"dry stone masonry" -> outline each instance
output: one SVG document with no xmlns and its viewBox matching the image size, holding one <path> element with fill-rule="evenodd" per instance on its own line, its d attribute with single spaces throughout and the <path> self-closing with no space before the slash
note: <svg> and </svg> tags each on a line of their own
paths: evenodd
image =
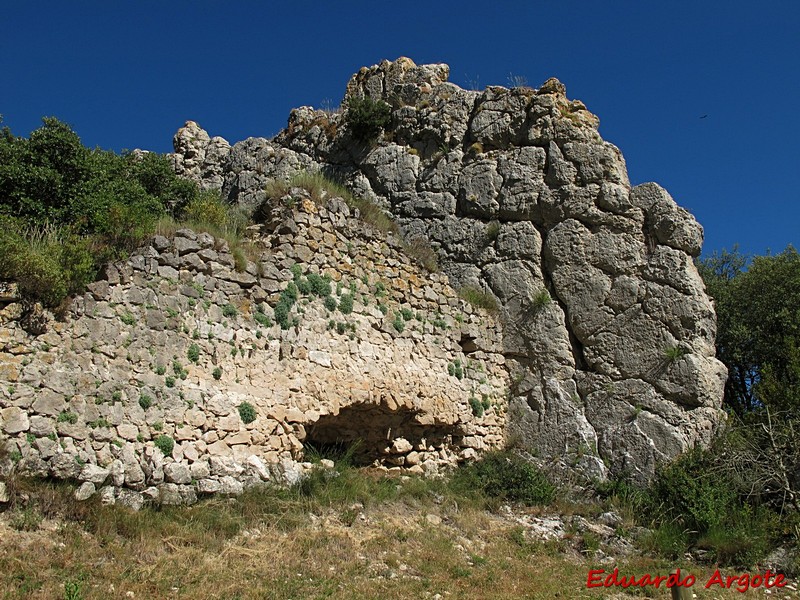
<svg viewBox="0 0 800 600">
<path fill-rule="evenodd" d="M 235 144 L 221 164 L 223 197 L 248 208 L 263 202 L 265 182 L 304 169 L 336 174 L 355 192 L 390 210 L 409 237 L 423 237 L 433 245 L 453 286 L 480 288 L 499 299 L 504 327 L 502 349 L 512 386 L 507 436 L 536 455 L 599 478 L 625 472 L 638 479 L 647 480 L 658 463 L 712 437 L 723 417 L 720 407 L 726 370 L 714 356 L 715 314 L 693 263 L 702 246 L 702 227 L 660 187 L 652 183 L 631 187 L 621 152 L 598 135 L 599 120 L 580 101 L 567 99 L 565 85 L 551 78 L 540 89 L 492 87 L 480 92 L 464 90 L 448 82 L 448 65 L 417 65 L 404 58 L 362 69 L 349 80 L 344 100 L 367 97 L 390 104 L 393 120 L 376 143 L 357 143 L 349 131 L 346 114 L 301 107 L 291 112 L 287 128 L 272 140 L 253 138 Z M 176 135 L 177 162 L 181 160 L 180 140 L 198 127 L 191 122 Z M 196 155 L 210 146 L 198 141 Z"/>
<path fill-rule="evenodd" d="M 102 278 L 73 303 L 63 323 L 39 314 L 34 328 L 12 285 L 0 289 L 0 432 L 6 450 L 4 462 L 32 473 L 80 480 L 77 495 L 139 507 L 145 502 L 186 503 L 205 493 L 235 494 L 259 481 L 295 482 L 309 465 L 303 462 L 307 449 L 359 442 L 358 459 L 385 467 L 430 474 L 504 444 L 520 446 L 544 462 L 598 479 L 622 472 L 646 481 L 658 463 L 711 439 L 722 420 L 721 401 L 726 369 L 714 357 L 715 315 L 692 260 L 700 252 L 703 228 L 656 183 L 631 187 L 620 151 L 597 134 L 598 120 L 554 78 L 538 89 L 493 87 L 469 92 L 449 83 L 447 65 L 417 65 L 403 58 L 361 70 L 348 82 L 345 99 L 368 97 L 391 105 L 391 122 L 375 142 L 354 140 L 345 112 L 295 108 L 284 131 L 273 139 L 250 138 L 232 146 L 190 121 L 175 135 L 175 171 L 263 218 L 240 249 L 207 234 L 186 229 L 158 236 L 130 260 L 107 266 Z M 300 171 L 322 171 L 392 214 L 408 240 L 423 239 L 436 250 L 443 273 L 428 273 L 405 255 L 402 239 L 374 231 L 340 198 L 329 196 L 316 203 L 299 187 L 280 200 L 268 199 L 264 188 L 274 179 L 287 180 Z M 458 296 L 465 289 L 480 290 L 498 300 L 499 314 L 475 308 Z"/>
<path fill-rule="evenodd" d="M 503 443 L 509 385 L 495 317 L 460 300 L 443 275 L 425 272 L 403 254 L 398 240 L 367 229 L 340 198 L 330 198 L 320 207 L 297 188 L 274 207 L 267 225 L 253 227 L 244 260 L 221 239 L 184 229 L 167 238 L 158 234 L 141 253 L 122 263 L 107 266 L 103 279 L 74 301 L 66 322 L 51 321 L 46 333 L 32 337 L 16 322 L 23 307 L 8 293 L 0 317 L 0 425 L 10 457 L 24 472 L 79 480 L 78 498 L 88 498 L 99 490 L 104 501 L 139 507 L 145 502 L 190 503 L 205 493 L 239 494 L 244 488 L 267 480 L 291 484 L 311 465 L 302 462 L 306 448 L 359 443 L 356 454 L 360 462 L 430 474 Z M 283 328 L 273 308 L 290 288 L 298 295 Z M 308 290 L 310 280 L 329 292 L 324 296 Z"/>
</svg>

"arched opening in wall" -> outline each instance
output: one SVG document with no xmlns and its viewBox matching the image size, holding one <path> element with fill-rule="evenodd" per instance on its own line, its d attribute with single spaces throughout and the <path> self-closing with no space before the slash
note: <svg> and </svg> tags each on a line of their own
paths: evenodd
<svg viewBox="0 0 800 600">
<path fill-rule="evenodd" d="M 389 466 L 412 466 L 432 459 L 438 462 L 443 454 L 447 456 L 458 450 L 464 434 L 459 426 L 433 425 L 423 425 L 417 420 L 418 414 L 407 410 L 391 410 L 384 405 L 366 404 L 358 404 L 342 408 L 338 415 L 324 415 L 315 423 L 306 425 L 306 436 L 303 442 L 306 458 L 317 456 L 334 460 L 349 459 L 356 467 L 378 464 Z"/>
</svg>

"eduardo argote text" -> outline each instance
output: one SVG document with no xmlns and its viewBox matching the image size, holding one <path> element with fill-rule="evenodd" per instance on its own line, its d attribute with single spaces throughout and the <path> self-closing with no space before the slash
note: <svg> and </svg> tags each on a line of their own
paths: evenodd
<svg viewBox="0 0 800 600">
<path fill-rule="evenodd" d="M 587 579 L 587 588 L 609 587 L 653 587 L 658 588 L 663 584 L 665 588 L 680 587 L 692 587 L 696 582 L 696 576 L 689 574 L 683 577 L 679 568 L 674 574 L 653 576 L 648 573 L 639 576 L 635 575 L 620 575 L 618 567 L 609 573 L 601 569 L 590 570 Z M 716 587 L 727 589 L 733 589 L 743 593 L 752 588 L 762 587 L 766 589 L 785 587 L 787 583 L 783 574 L 776 574 L 767 569 L 765 573 L 732 575 L 724 576 L 717 568 L 704 584 L 705 589 Z"/>
</svg>

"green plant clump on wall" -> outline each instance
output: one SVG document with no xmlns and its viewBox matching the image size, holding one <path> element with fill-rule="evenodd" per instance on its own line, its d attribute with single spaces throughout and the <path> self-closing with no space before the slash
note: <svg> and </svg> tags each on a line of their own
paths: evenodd
<svg viewBox="0 0 800 600">
<path fill-rule="evenodd" d="M 165 457 L 171 456 L 174 446 L 174 440 L 170 436 L 164 435 L 159 435 L 154 441 L 154 445 L 163 453 Z"/>
<path fill-rule="evenodd" d="M 348 102 L 346 121 L 355 140 L 363 142 L 373 142 L 383 130 L 391 124 L 391 107 L 383 101 L 365 97 L 363 98 L 351 98 Z"/>
<path fill-rule="evenodd" d="M 238 407 L 238 411 L 241 418 L 244 423 L 248 424 L 256 420 L 257 416 L 256 410 L 254 406 L 247 402 L 242 402 Z"/>
</svg>

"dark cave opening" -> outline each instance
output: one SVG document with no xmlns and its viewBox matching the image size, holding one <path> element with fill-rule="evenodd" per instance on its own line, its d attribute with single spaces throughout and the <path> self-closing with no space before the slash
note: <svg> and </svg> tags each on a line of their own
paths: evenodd
<svg viewBox="0 0 800 600">
<path fill-rule="evenodd" d="M 303 442 L 306 458 L 327 458 L 335 461 L 346 460 L 357 467 L 378 464 L 393 466 L 403 465 L 402 456 L 412 451 L 432 453 L 451 446 L 458 447 L 463 435 L 459 427 L 438 424 L 424 425 L 417 420 L 418 413 L 407 410 L 391 410 L 384 405 L 366 404 L 358 404 L 342 408 L 338 415 L 324 415 L 315 423 L 306 425 L 306 436 Z"/>
</svg>

